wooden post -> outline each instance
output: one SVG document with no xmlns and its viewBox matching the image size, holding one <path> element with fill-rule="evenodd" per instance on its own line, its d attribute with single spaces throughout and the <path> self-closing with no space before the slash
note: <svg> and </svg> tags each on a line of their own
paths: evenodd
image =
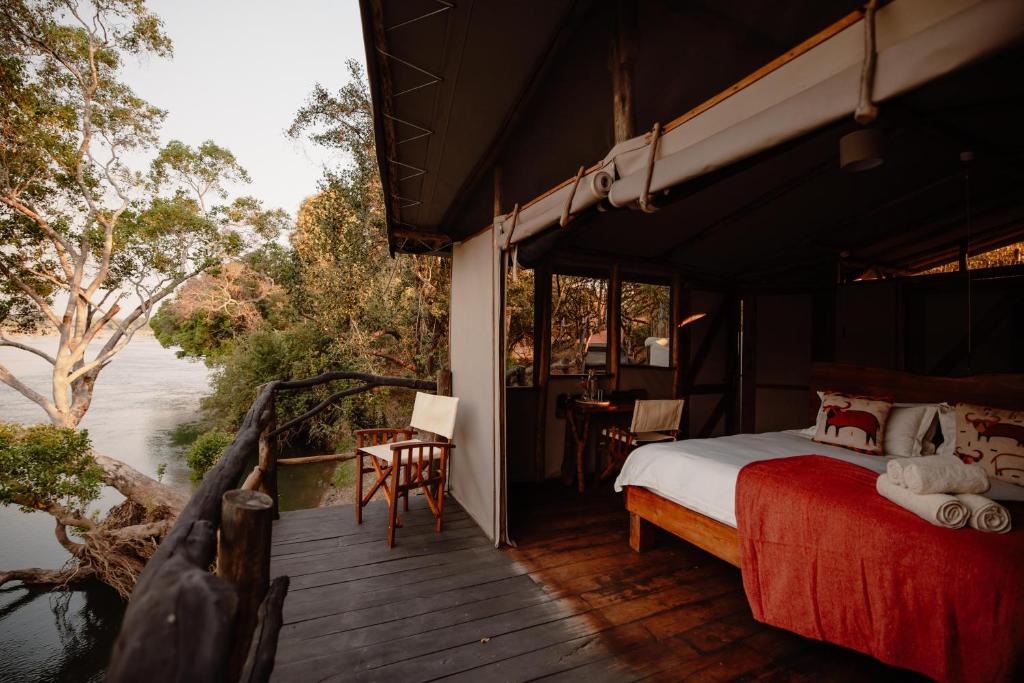
<svg viewBox="0 0 1024 683">
<path fill-rule="evenodd" d="M 258 681 L 268 681 L 274 666 L 279 633 L 283 625 L 283 605 L 290 581 L 289 576 L 281 576 L 274 579 L 258 612 L 258 622 L 252 640 L 247 660 L 239 679 L 239 683 L 254 683 Z"/>
<path fill-rule="evenodd" d="M 269 587 L 271 530 L 273 514 L 273 501 L 267 494 L 254 491 L 231 490 L 223 495 L 217 559 L 217 574 L 235 586 L 238 596 L 238 605 L 232 647 L 229 656 L 229 680 L 237 680 L 247 658 L 251 638 L 258 620 L 258 611 Z"/>
<path fill-rule="evenodd" d="M 670 350 L 673 369 L 673 397 L 677 399 L 681 398 L 685 399 L 680 428 L 680 436 L 685 439 L 689 434 L 689 398 L 685 385 L 685 379 L 690 360 L 691 350 L 691 327 L 679 329 L 679 325 L 690 312 L 689 290 L 685 289 L 682 276 L 678 273 L 673 273 L 671 289 L 671 314 L 670 333 L 671 345 Z"/>
<path fill-rule="evenodd" d="M 437 387 L 436 394 L 440 396 L 452 396 L 452 372 L 448 369 L 441 369 L 437 375 Z"/>
<path fill-rule="evenodd" d="M 495 165 L 493 172 L 493 216 L 497 217 L 503 214 L 503 171 L 501 166 Z"/>
<path fill-rule="evenodd" d="M 621 297 L 622 285 L 620 265 L 616 263 L 612 265 L 609 283 L 607 344 L 606 348 L 607 354 L 606 363 L 607 371 L 610 376 L 609 381 L 611 391 L 618 391 L 620 384 L 621 327 Z"/>
<path fill-rule="evenodd" d="M 549 261 L 536 266 L 534 273 L 534 340 L 533 385 L 536 393 L 535 448 L 535 478 L 539 481 L 543 481 L 546 473 L 546 434 L 548 391 L 548 383 L 550 371 L 552 296 L 551 287 L 552 272 Z"/>
<path fill-rule="evenodd" d="M 757 294 L 747 293 L 741 300 L 742 321 L 741 366 L 741 406 L 740 410 L 741 422 L 741 431 L 745 433 L 756 433 L 756 378 Z"/>
<path fill-rule="evenodd" d="M 722 305 L 728 307 L 726 325 L 726 337 L 727 353 L 726 376 L 724 380 L 727 386 L 727 395 L 723 398 L 724 402 L 725 434 L 729 435 L 737 433 L 740 404 L 740 330 L 741 304 L 739 296 L 734 292 L 729 292 Z"/>
<path fill-rule="evenodd" d="M 635 136 L 635 124 L 633 94 L 633 69 L 636 50 L 635 37 L 637 17 L 636 0 L 618 0 L 616 4 L 615 22 L 610 60 L 613 92 L 613 124 L 615 143 L 617 144 Z"/>
<path fill-rule="evenodd" d="M 261 477 L 259 490 L 269 496 L 272 502 L 273 518 L 279 519 L 279 504 L 277 466 L 277 456 L 276 441 L 270 435 L 276 427 L 276 404 L 272 395 L 266 409 L 270 416 L 260 435 L 258 453 L 258 465 L 261 471 Z"/>
</svg>

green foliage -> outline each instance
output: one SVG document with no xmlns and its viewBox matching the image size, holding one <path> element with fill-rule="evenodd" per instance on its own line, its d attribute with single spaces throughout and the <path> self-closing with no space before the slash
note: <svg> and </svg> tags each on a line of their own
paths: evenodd
<svg viewBox="0 0 1024 683">
<path fill-rule="evenodd" d="M 275 379 L 285 380 L 307 377 L 330 371 L 352 369 L 331 337 L 322 334 L 316 325 L 306 322 L 281 331 L 265 329 L 257 330 L 240 339 L 218 366 L 211 383 L 214 392 L 202 402 L 207 418 L 224 429 L 236 429 L 257 394 L 258 386 Z M 343 427 L 360 428 L 373 426 L 385 423 L 388 391 L 378 390 L 347 398 L 310 420 L 301 436 L 318 445 L 330 445 L 345 437 L 347 430 Z M 342 385 L 336 384 L 309 390 L 279 394 L 277 398 L 278 421 L 282 423 L 310 409 Z"/>
<path fill-rule="evenodd" d="M 231 152 L 209 140 L 193 146 L 175 139 L 158 149 L 164 112 L 141 99 L 120 77 L 125 59 L 170 56 L 171 43 L 143 0 L 2 0 L 0 14 L 0 245 L 0 325 L 30 332 L 41 326 L 60 336 L 58 357 L 76 359 L 74 363 L 56 363 L 52 378 L 54 396 L 73 395 L 71 405 L 24 388 L 17 389 L 44 410 L 52 422 L 75 427 L 88 410 L 98 374 L 148 321 L 160 302 L 200 272 L 233 263 L 257 247 L 273 242 L 291 220 L 282 209 L 267 209 L 253 196 L 228 200 L 228 188 L 251 180 Z M 179 330 L 168 314 L 162 322 L 162 337 L 188 345 L 185 352 L 197 355 L 218 347 L 207 340 L 225 337 L 243 318 L 247 331 L 258 312 L 243 297 L 241 311 L 229 310 L 224 321 L 212 316 Z M 256 291 L 260 300 L 273 299 L 274 287 L 242 277 L 241 293 Z M 136 162 L 156 153 L 147 174 Z M 90 345 L 106 327 L 111 331 L 102 344 Z M 123 322 L 111 329 L 113 318 Z"/>
<path fill-rule="evenodd" d="M 341 490 L 346 490 L 351 489 L 355 481 L 355 461 L 350 460 L 339 464 L 335 471 L 332 479 L 332 483 L 335 488 Z"/>
<path fill-rule="evenodd" d="M 218 462 L 226 448 L 230 445 L 234 438 L 233 434 L 217 430 L 210 430 L 198 436 L 192 444 L 185 456 L 186 462 L 192 472 L 192 478 L 197 481 L 202 479 L 206 472 Z"/>
<path fill-rule="evenodd" d="M 17 504 L 27 511 L 49 504 L 58 504 L 75 511 L 81 511 L 99 496 L 104 474 L 91 455 L 91 444 L 87 432 L 42 425 L 25 427 L 0 422 L 0 504 Z"/>
<path fill-rule="evenodd" d="M 319 192 L 302 204 L 288 248 L 264 246 L 243 258 L 244 271 L 217 268 L 187 284 L 160 311 L 152 323 L 158 339 L 166 345 L 180 345 L 182 355 L 203 356 L 215 369 L 212 394 L 204 403 L 207 420 L 225 431 L 236 428 L 254 398 L 258 386 L 270 380 L 300 378 L 340 369 L 377 374 L 434 377 L 447 359 L 447 312 L 450 272 L 448 262 L 434 257 L 390 256 L 385 230 L 384 200 L 377 170 L 369 95 L 360 65 L 350 62 L 350 82 L 335 93 L 317 85 L 287 134 L 339 151 L 340 165 L 324 175 Z M 408 421 L 412 392 L 375 390 L 346 400 L 312 419 L 302 437 L 322 447 L 346 442 L 350 429 Z M 280 395 L 277 414 L 281 422 L 306 411 L 342 385 Z"/>
<path fill-rule="evenodd" d="M 170 444 L 176 447 L 182 447 L 191 445 L 198 437 L 204 431 L 198 423 L 192 422 L 181 424 L 169 431 L 168 436 Z"/>
</svg>

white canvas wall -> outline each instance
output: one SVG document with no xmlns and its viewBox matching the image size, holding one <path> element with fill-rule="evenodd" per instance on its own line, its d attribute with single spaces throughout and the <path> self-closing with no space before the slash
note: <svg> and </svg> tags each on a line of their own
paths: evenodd
<svg viewBox="0 0 1024 683">
<path fill-rule="evenodd" d="M 460 399 L 454 439 L 455 445 L 449 478 L 451 493 L 492 540 L 499 537 L 500 476 L 498 468 L 501 438 L 500 421 L 500 347 L 497 324 L 500 319 L 500 263 L 493 242 L 493 230 L 488 230 L 453 247 L 450 322 L 450 354 L 454 395 Z"/>
</svg>

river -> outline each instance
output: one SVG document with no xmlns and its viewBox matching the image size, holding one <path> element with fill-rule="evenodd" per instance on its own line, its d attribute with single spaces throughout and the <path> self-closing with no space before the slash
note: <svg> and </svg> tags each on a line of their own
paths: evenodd
<svg viewBox="0 0 1024 683">
<path fill-rule="evenodd" d="M 209 371 L 203 363 L 179 359 L 150 336 L 139 336 L 105 368 L 97 382 L 93 402 L 82 424 L 98 451 L 124 461 L 153 478 L 163 468 L 163 482 L 185 489 L 193 487 L 182 456 L 187 447 L 179 441 L 180 427 L 197 422 L 201 397 L 208 392 Z M 0 589 L 0 681 L 101 681 L 124 610 L 124 602 L 106 586 L 99 585 L 65 594 L 34 590 L 16 586 Z M 28 567 L 59 568 L 69 556 L 55 541 L 52 518 L 47 513 L 25 513 L 12 506 L 0 506 L 0 569 Z M 291 468 L 281 482 L 281 509 L 315 506 L 332 468 L 321 466 Z M 0 361 L 22 380 L 45 395 L 49 395 L 49 365 L 39 357 L 8 347 L 0 347 Z M 0 421 L 30 424 L 47 420 L 40 407 L 0 383 Z M 116 491 L 107 487 L 92 509 L 104 511 L 122 499 Z M 51 351 L 56 339 L 22 337 L 20 341 Z"/>
</svg>

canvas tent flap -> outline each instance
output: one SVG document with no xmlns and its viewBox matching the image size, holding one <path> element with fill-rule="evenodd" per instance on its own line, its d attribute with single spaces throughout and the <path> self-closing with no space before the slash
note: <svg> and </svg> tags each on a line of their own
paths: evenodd
<svg viewBox="0 0 1024 683">
<path fill-rule="evenodd" d="M 486 534 L 497 543 L 501 536 L 499 508 L 502 482 L 497 466 L 501 437 L 501 345 L 498 340 L 500 315 L 500 267 L 493 244 L 494 234 L 489 230 L 454 246 L 452 260 L 449 344 L 453 395 L 458 398 L 458 417 L 454 424 L 453 442 L 457 445 L 450 462 L 449 479 L 451 493 Z"/>
<path fill-rule="evenodd" d="M 851 115 L 857 107 L 861 69 L 864 56 L 864 19 L 859 20 L 705 111 L 675 126 L 669 124 L 659 143 L 650 178 L 650 192 L 658 192 L 726 166 Z M 876 28 L 878 53 L 873 98 L 877 103 L 893 98 L 1014 44 L 1024 35 L 1024 4 L 1018 0 L 895 0 L 877 11 Z M 650 133 L 619 144 L 587 176 L 600 170 L 615 173 L 607 202 L 619 208 L 637 202 L 647 180 Z M 571 190 L 571 183 L 564 183 L 559 188 L 522 208 L 510 241 L 510 214 L 494 219 L 500 235 L 498 245 L 514 244 L 557 224 Z M 578 190 L 571 209 L 574 213 L 590 207 L 603 199 L 583 187 Z"/>
</svg>

